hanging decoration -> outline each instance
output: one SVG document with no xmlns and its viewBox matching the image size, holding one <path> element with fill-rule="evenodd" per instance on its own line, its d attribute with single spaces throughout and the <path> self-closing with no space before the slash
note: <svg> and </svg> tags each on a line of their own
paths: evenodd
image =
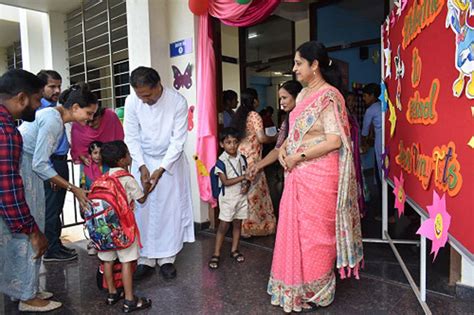
<svg viewBox="0 0 474 315">
<path fill-rule="evenodd" d="M 403 213 L 404 215 L 405 204 L 406 200 L 406 196 L 404 188 L 404 183 L 403 172 L 401 172 L 400 177 L 400 178 L 395 177 L 394 175 L 395 186 L 393 191 L 395 195 L 395 203 L 394 207 L 398 209 L 398 213 L 399 219 Z"/>
<path fill-rule="evenodd" d="M 451 221 L 451 217 L 447 211 L 446 206 L 446 196 L 444 193 L 441 199 L 434 189 L 433 192 L 433 200 L 432 205 L 426 207 L 429 214 L 429 219 L 423 222 L 420 227 L 416 233 L 420 235 L 424 236 L 432 241 L 431 253 L 434 253 L 433 261 L 435 260 L 439 250 L 442 247 L 444 247 L 448 239 L 448 233 Z"/>
<path fill-rule="evenodd" d="M 237 4 L 245 5 L 249 4 L 252 0 L 236 0 L 235 2 L 239 3 Z"/>
<path fill-rule="evenodd" d="M 384 49 L 385 70 L 385 78 L 383 79 L 391 78 L 391 56 L 392 54 L 390 46 L 390 41 L 391 40 L 387 39 L 387 47 L 385 48 Z"/>
<path fill-rule="evenodd" d="M 190 89 L 192 85 L 192 78 L 191 80 L 192 72 L 192 66 L 189 62 L 183 74 L 182 75 L 180 71 L 176 66 L 172 65 L 172 68 L 174 79 L 173 85 L 176 90 L 178 90 L 182 87 L 185 87 L 186 89 Z"/>
<path fill-rule="evenodd" d="M 199 159 L 198 155 L 193 155 L 193 157 L 195 161 L 198 173 L 201 176 L 208 177 L 209 175 L 209 173 L 206 167 L 203 162 Z"/>
<path fill-rule="evenodd" d="M 198 15 L 198 16 L 207 14 L 209 6 L 209 0 L 189 0 L 188 3 L 189 8 L 194 15 Z"/>
<path fill-rule="evenodd" d="M 192 131 L 194 127 L 194 112 L 195 106 L 193 105 L 188 108 L 188 131 Z"/>
<path fill-rule="evenodd" d="M 403 61 L 401 57 L 401 53 L 400 51 L 401 47 L 399 44 L 397 50 L 397 54 L 394 58 L 395 70 L 395 76 L 397 81 L 396 100 L 396 105 L 397 109 L 401 111 L 402 109 L 401 96 L 402 90 L 401 85 L 402 87 L 401 82 L 404 77 L 405 71 L 405 66 Z"/>
<path fill-rule="evenodd" d="M 474 27 L 469 25 L 467 19 L 474 14 L 474 2 L 470 1 L 448 0 L 448 11 L 446 21 L 446 28 L 450 27 L 455 34 L 455 43 L 456 47 L 455 52 L 455 66 L 459 73 L 459 77 L 454 81 L 452 89 L 455 97 L 460 97 L 465 87 L 465 94 L 468 99 L 474 99 L 474 44 Z M 469 81 L 465 85 L 465 77 L 469 77 Z"/>
<path fill-rule="evenodd" d="M 122 106 L 123 107 L 119 107 L 115 109 L 115 113 L 116 113 L 121 123 L 123 124 L 124 116 L 124 107 Z"/>
<path fill-rule="evenodd" d="M 389 170 L 390 166 L 390 161 L 389 148 L 390 147 L 386 146 L 383 153 L 382 154 L 381 158 L 382 160 L 382 168 L 384 179 L 387 179 L 388 177 Z"/>
<path fill-rule="evenodd" d="M 389 120 L 391 125 L 390 128 L 390 137 L 393 137 L 395 131 L 397 119 L 395 108 L 393 104 L 390 99 L 390 98 L 387 97 L 387 101 L 389 109 Z"/>
<path fill-rule="evenodd" d="M 386 86 L 384 81 L 382 80 L 380 84 L 381 89 L 381 93 L 379 97 L 382 107 L 382 112 L 386 112 L 388 107 L 387 101 L 388 99 L 388 94 Z"/>
</svg>

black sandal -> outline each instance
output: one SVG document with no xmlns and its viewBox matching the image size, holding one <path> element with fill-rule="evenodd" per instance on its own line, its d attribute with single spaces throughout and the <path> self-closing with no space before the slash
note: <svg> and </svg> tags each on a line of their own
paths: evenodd
<svg viewBox="0 0 474 315">
<path fill-rule="evenodd" d="M 301 311 L 301 313 L 308 313 L 317 311 L 319 308 L 319 307 L 316 303 L 312 302 L 306 302 L 305 304 L 310 307 L 303 307 Z"/>
<path fill-rule="evenodd" d="M 142 310 L 151 307 L 152 303 L 151 299 L 145 298 L 146 297 L 139 298 L 135 296 L 133 300 L 129 300 L 125 299 L 122 311 L 123 310 L 124 313 L 129 313 L 138 310 Z"/>
<path fill-rule="evenodd" d="M 108 305 L 113 305 L 117 303 L 119 301 L 124 298 L 124 291 L 121 289 L 117 289 L 117 292 L 115 293 L 108 293 L 106 301 L 107 306 Z"/>
<path fill-rule="evenodd" d="M 234 259 L 235 262 L 239 263 L 243 263 L 245 261 L 245 257 L 237 250 L 232 252 L 231 251 L 230 257 Z"/>
<path fill-rule="evenodd" d="M 219 268 L 220 258 L 220 256 L 213 255 L 209 261 L 208 263 L 208 267 L 212 270 L 215 270 Z"/>
</svg>

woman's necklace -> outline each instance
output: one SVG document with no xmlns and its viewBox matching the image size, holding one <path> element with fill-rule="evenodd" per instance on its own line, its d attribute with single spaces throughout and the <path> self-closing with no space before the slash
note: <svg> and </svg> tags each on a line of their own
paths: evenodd
<svg viewBox="0 0 474 315">
<path fill-rule="evenodd" d="M 317 91 L 321 86 L 325 84 L 325 80 L 322 78 L 321 78 L 318 80 L 313 81 L 308 84 L 308 89 L 311 91 Z"/>
</svg>

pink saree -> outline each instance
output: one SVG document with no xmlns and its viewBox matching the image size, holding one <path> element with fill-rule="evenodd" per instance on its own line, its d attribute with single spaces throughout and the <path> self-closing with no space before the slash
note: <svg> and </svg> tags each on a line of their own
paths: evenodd
<svg viewBox="0 0 474 315">
<path fill-rule="evenodd" d="M 315 138 L 310 144 L 302 142 L 304 136 L 320 118 L 325 131 L 329 123 L 321 120 L 330 118 L 331 130 L 341 136 L 342 147 L 325 155 L 299 164 L 290 172 L 286 173 L 284 190 L 280 206 L 280 212 L 271 273 L 267 290 L 271 296 L 271 304 L 283 307 L 285 312 L 301 312 L 305 302 L 313 302 L 322 307 L 331 304 L 334 298 L 336 281 L 334 271 L 335 262 L 342 278 L 353 275 L 358 278 L 359 265 L 363 258 L 359 211 L 357 199 L 358 193 L 350 139 L 350 128 L 342 95 L 334 88 L 325 88 L 298 101 L 297 105 L 290 115 L 290 132 L 286 148 L 288 154 L 304 151 L 309 146 L 313 146 L 325 140 L 324 136 Z M 327 109 L 333 110 L 331 116 L 327 116 Z"/>
</svg>

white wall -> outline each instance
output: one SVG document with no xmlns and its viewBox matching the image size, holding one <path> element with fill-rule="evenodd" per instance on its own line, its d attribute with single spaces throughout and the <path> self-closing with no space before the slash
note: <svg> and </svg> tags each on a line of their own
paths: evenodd
<svg viewBox="0 0 474 315">
<path fill-rule="evenodd" d="M 300 20 L 295 22 L 295 48 L 296 48 L 305 42 L 310 40 L 310 30 L 309 17 L 308 19 Z"/>
<path fill-rule="evenodd" d="M 7 53 L 7 49 L 2 47 L 0 47 L 0 75 L 1 75 L 7 71 L 8 69 Z"/>
<path fill-rule="evenodd" d="M 221 36 L 222 56 L 232 57 L 238 60 L 239 56 L 239 45 L 238 28 L 225 25 L 221 23 Z M 239 95 L 241 90 L 240 83 L 240 70 L 239 63 L 235 64 L 224 62 L 222 64 L 222 70 L 223 90 L 227 90 L 230 89 L 236 91 Z"/>
<path fill-rule="evenodd" d="M 66 30 L 66 26 L 65 22 L 66 18 L 66 14 L 61 13 L 57 12 L 49 12 L 49 27 L 51 42 L 51 69 L 52 69 L 60 73 L 63 82 L 62 89 L 68 88 L 69 78 L 67 46 L 67 35 L 65 31 Z"/>
<path fill-rule="evenodd" d="M 193 84 L 190 89 L 181 88 L 179 92 L 188 100 L 188 106 L 196 105 L 196 49 L 195 24 L 194 17 L 189 10 L 187 1 L 163 0 L 127 0 L 127 21 L 129 53 L 129 62 L 131 71 L 140 65 L 152 67 L 158 71 L 161 77 L 163 85 L 169 87 L 173 86 L 173 77 L 171 65 L 177 66 L 182 73 L 189 62 L 193 67 L 192 76 Z M 185 146 L 185 153 L 190 164 L 193 207 L 195 222 L 201 223 L 209 220 L 208 213 L 208 205 L 200 200 L 195 166 L 193 156 L 196 150 L 196 126 L 188 135 L 188 139 Z M 193 53 L 171 58 L 169 56 L 169 43 L 189 38 L 193 38 Z M 194 115 L 196 124 L 197 111 Z"/>
</svg>

